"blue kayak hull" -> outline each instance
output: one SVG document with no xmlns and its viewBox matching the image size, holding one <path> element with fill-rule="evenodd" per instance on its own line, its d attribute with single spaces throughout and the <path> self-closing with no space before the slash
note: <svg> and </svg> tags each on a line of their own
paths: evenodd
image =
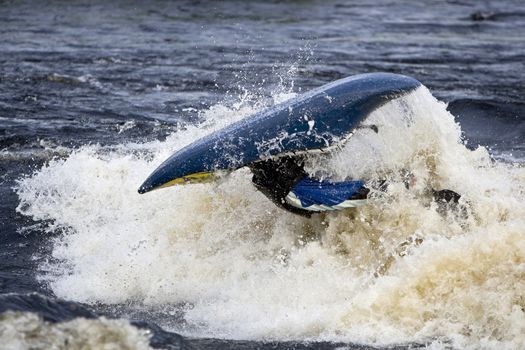
<svg viewBox="0 0 525 350">
<path fill-rule="evenodd" d="M 201 181 L 217 170 L 234 170 L 258 161 L 280 156 L 297 154 L 317 150 L 322 150 L 344 142 L 368 115 L 386 102 L 404 95 L 414 90 L 422 84 L 418 81 L 406 76 L 388 73 L 373 73 L 352 76 L 330 83 L 239 121 L 198 140 L 176 152 L 157 168 L 146 180 L 139 189 L 140 194 L 160 187 L 192 180 Z"/>
</svg>

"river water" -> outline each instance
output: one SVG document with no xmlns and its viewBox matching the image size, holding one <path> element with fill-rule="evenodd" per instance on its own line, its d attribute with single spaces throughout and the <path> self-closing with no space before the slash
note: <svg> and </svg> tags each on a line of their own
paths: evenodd
<svg viewBox="0 0 525 350">
<path fill-rule="evenodd" d="M 362 1 L 241 1 L 65 2 L 0 1 L 0 307 L 0 338 L 7 348 L 98 347 L 111 344 L 117 348 L 333 349 L 337 348 L 400 347 L 519 349 L 525 347 L 525 147 L 525 82 L 525 4 L 521 1 L 381 1 Z M 376 110 L 370 117 L 380 128 L 380 133 L 359 132 L 337 154 L 309 159 L 309 172 L 329 172 L 333 177 L 389 178 L 387 191 L 372 191 L 371 203 L 363 208 L 302 218 L 278 209 L 252 187 L 249 170 L 242 169 L 216 183 L 172 188 L 140 196 L 136 188 L 172 152 L 208 133 L 310 89 L 352 74 L 385 71 L 413 76 L 425 86 Z M 429 198 L 428 188 L 449 188 L 463 195 L 458 208 L 443 208 Z M 418 182 L 408 190 L 401 175 L 408 168 Z"/>
</svg>

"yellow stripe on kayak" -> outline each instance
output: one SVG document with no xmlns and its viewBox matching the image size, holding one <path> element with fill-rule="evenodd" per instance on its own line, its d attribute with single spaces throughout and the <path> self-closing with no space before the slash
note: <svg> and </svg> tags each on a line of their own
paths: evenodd
<svg viewBox="0 0 525 350">
<path fill-rule="evenodd" d="M 214 173 L 208 172 L 199 172 L 174 179 L 165 183 L 157 188 L 163 188 L 172 186 L 176 185 L 202 183 L 213 181 L 215 177 Z"/>
</svg>

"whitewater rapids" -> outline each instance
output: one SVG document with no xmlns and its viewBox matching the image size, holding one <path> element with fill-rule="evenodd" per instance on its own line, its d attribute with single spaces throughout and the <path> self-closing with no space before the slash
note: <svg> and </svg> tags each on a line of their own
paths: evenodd
<svg viewBox="0 0 525 350">
<path fill-rule="evenodd" d="M 206 122 L 177 131 L 165 141 L 107 147 L 92 145 L 73 150 L 67 158 L 56 159 L 18 182 L 16 190 L 20 200 L 18 212 L 47 224 L 54 255 L 40 277 L 58 297 L 86 303 L 133 304 L 152 309 L 175 308 L 184 312 L 184 325 L 170 325 L 174 330 L 192 336 L 263 340 L 331 340 L 383 345 L 428 341 L 435 348 L 450 346 L 465 348 L 520 348 L 525 346 L 525 170 L 521 165 L 494 161 L 483 146 L 473 150 L 467 148 L 459 126 L 442 102 L 437 101 L 424 86 L 408 95 L 390 102 L 372 113 L 366 122 L 378 126 L 379 133 L 361 128 L 347 144 L 329 157 L 317 156 L 308 160 L 307 169 L 311 174 L 334 177 L 367 179 L 373 191 L 367 207 L 303 218 L 279 209 L 252 186 L 250 172 L 244 168 L 215 183 L 173 187 L 139 196 L 137 186 L 171 153 L 198 138 L 257 111 L 256 107 L 233 108 L 219 104 L 201 113 Z M 458 208 L 442 208 L 430 199 L 429 189 L 451 189 L 462 195 Z M 386 191 L 373 188 L 375 179 L 386 179 L 389 184 Z M 407 171 L 415 182 L 409 189 L 405 186 Z"/>
</svg>

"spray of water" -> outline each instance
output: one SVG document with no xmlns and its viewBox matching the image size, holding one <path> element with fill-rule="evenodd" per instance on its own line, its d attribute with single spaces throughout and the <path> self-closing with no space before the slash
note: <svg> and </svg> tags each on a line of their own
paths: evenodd
<svg viewBox="0 0 525 350">
<path fill-rule="evenodd" d="M 524 169 L 517 165 L 492 161 L 486 149 L 469 150 L 462 144 L 460 128 L 441 102 L 437 101 L 424 86 L 414 92 L 382 106 L 366 122 L 377 126 L 378 132 L 362 128 L 346 145 L 329 156 L 317 156 L 308 160 L 307 170 L 313 174 L 335 178 L 363 178 L 373 190 L 368 206 L 304 218 L 280 210 L 252 187 L 250 172 L 244 168 L 214 183 L 174 187 L 138 196 L 136 189 L 149 173 L 174 151 L 208 133 L 256 111 L 247 104 L 233 108 L 218 104 L 203 113 L 204 124 L 176 132 L 164 142 L 122 145 L 112 150 L 90 145 L 73 151 L 68 158 L 53 160 L 32 175 L 20 180 L 16 190 L 20 200 L 18 211 L 36 220 L 49 222 L 48 231 L 62 233 L 53 239 L 53 258 L 42 277 L 58 296 L 83 302 L 113 304 L 133 303 L 155 308 L 179 305 L 189 328 L 176 330 L 197 336 L 258 339 L 283 339 L 336 340 L 382 344 L 429 341 L 438 348 L 447 344 L 465 348 L 519 348 L 525 344 L 525 226 Z M 430 196 L 431 189 L 451 189 L 463 195 L 457 205 L 438 204 Z M 377 186 L 378 180 L 387 180 L 387 188 Z M 406 187 L 407 173 L 413 183 Z"/>
</svg>

